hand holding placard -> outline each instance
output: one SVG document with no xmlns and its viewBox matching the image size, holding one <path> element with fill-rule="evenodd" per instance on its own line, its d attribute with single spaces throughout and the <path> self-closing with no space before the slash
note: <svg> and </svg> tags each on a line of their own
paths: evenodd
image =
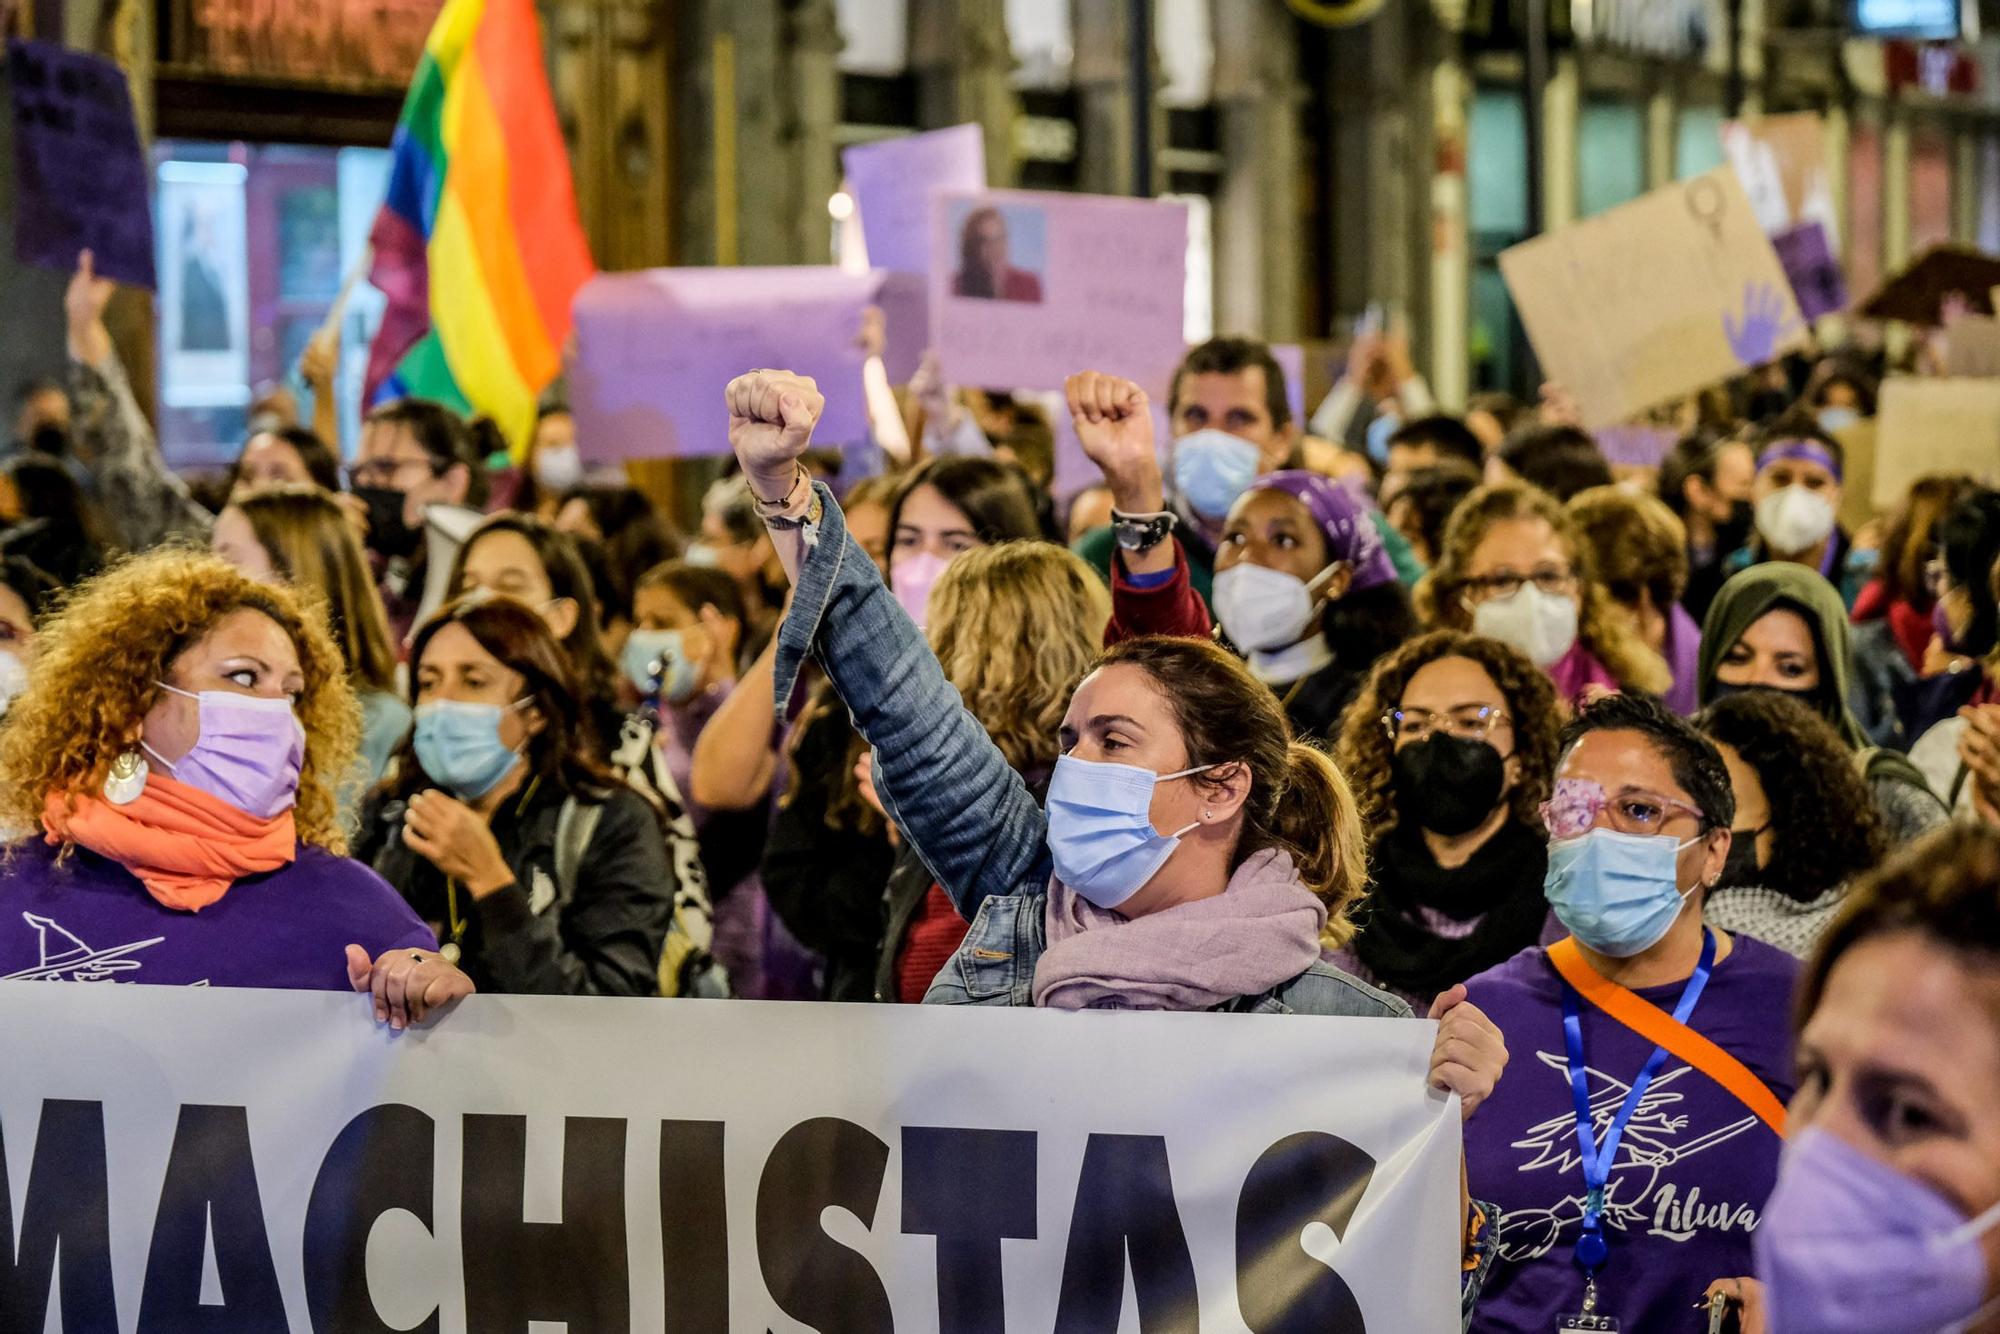
<svg viewBox="0 0 2000 1334">
<path fill-rule="evenodd" d="M 103 316 L 116 287 L 114 281 L 96 276 L 94 252 L 86 248 L 81 253 L 65 294 L 68 354 L 73 360 L 92 367 L 102 367 L 109 359 L 114 349 Z"/>
</svg>

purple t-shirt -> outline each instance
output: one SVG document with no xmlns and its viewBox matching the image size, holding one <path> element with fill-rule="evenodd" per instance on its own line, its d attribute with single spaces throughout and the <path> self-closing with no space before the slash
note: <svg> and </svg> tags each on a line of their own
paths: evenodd
<svg viewBox="0 0 2000 1334">
<path fill-rule="evenodd" d="M 79 847 L 59 865 L 57 849 L 38 838 L 13 845 L 0 854 L 0 980 L 92 981 L 330 990 L 348 990 L 344 947 L 360 943 L 373 958 L 393 948 L 437 949 L 434 934 L 387 882 L 362 864 L 301 843 L 294 862 L 278 870 L 241 879 L 218 901 L 194 913 L 172 910 L 155 901 L 126 868 Z"/>
<path fill-rule="evenodd" d="M 1707 1076 L 1669 1055 L 1627 1127 L 1608 1178 L 1604 1233 L 1611 1254 L 1599 1277 L 1599 1312 L 1619 1318 L 1628 1332 L 1700 1328 L 1694 1306 L 1712 1281 L 1752 1274 L 1751 1237 L 1776 1178 L 1781 1141 L 1756 1115 Z M 1535 947 L 1470 980 L 1469 996 L 1504 1032 L 1511 1060 L 1496 1090 L 1465 1126 L 1465 1148 L 1471 1191 L 1501 1207 L 1500 1254 L 1479 1302 L 1472 1328 L 1480 1334 L 1546 1334 L 1581 1309 L 1583 1281 L 1573 1259 L 1585 1193 L 1562 1024 L 1561 982 L 1542 949 Z M 1741 935 L 1715 968 L 1689 1024 L 1746 1065 L 1785 1103 L 1795 1090 L 1788 1015 L 1799 966 L 1792 956 Z M 1584 1051 L 1598 1143 L 1654 1047 L 1586 1002 L 1581 1006 Z M 1636 991 L 1637 995 L 1671 1012 L 1684 984 Z"/>
</svg>

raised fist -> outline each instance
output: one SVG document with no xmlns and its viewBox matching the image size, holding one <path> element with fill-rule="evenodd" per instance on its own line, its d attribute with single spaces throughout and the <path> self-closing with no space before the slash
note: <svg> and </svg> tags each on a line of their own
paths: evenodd
<svg viewBox="0 0 2000 1334">
<path fill-rule="evenodd" d="M 1114 494 L 1114 504 L 1131 512 L 1153 512 L 1162 508 L 1160 471 L 1156 451 L 1154 424 L 1147 395 L 1135 382 L 1091 370 L 1068 377 L 1064 390 L 1079 442 L 1088 458 L 1100 468 Z"/>
<path fill-rule="evenodd" d="M 813 430 L 824 409 L 824 399 L 812 379 L 777 370 L 757 370 L 734 379 L 725 390 L 730 412 L 729 439 L 753 492 L 766 501 L 780 500 L 792 489 L 797 473 L 797 460 L 809 447 Z"/>
</svg>

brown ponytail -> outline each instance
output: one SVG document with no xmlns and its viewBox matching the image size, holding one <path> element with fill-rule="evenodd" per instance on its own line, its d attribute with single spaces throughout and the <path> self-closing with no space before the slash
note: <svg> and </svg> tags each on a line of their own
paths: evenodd
<svg viewBox="0 0 2000 1334">
<path fill-rule="evenodd" d="M 1206 640 L 1151 637 L 1124 641 L 1106 652 L 1097 665 L 1124 664 L 1141 668 L 1155 681 L 1175 712 L 1191 766 L 1240 762 L 1250 769 L 1251 789 L 1243 807 L 1243 830 L 1230 862 L 1232 871 L 1256 852 L 1274 848 L 1290 856 L 1302 883 L 1327 904 L 1329 915 L 1322 942 L 1336 948 L 1353 936 L 1352 914 L 1366 886 L 1366 838 L 1352 791 L 1329 756 L 1314 746 L 1296 741 L 1277 698 L 1234 655 Z M 1194 775 L 1192 782 L 1207 782 L 1207 775 Z"/>
</svg>

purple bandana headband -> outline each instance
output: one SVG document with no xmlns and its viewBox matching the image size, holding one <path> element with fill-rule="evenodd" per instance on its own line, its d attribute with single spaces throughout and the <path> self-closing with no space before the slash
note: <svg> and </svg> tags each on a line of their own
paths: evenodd
<svg viewBox="0 0 2000 1334">
<path fill-rule="evenodd" d="M 1826 469 L 1838 483 L 1843 479 L 1840 461 L 1821 442 L 1800 438 L 1787 438 L 1772 442 L 1758 455 L 1757 466 L 1760 471 L 1774 461 L 1785 460 L 1814 463 Z"/>
<path fill-rule="evenodd" d="M 1302 470 L 1288 470 L 1265 475 L 1254 482 L 1249 490 L 1277 490 L 1298 498 L 1321 529 L 1327 544 L 1330 563 L 1345 563 L 1353 571 L 1349 591 L 1359 591 L 1394 582 L 1398 576 L 1367 510 L 1342 485 L 1322 475 Z"/>
</svg>

